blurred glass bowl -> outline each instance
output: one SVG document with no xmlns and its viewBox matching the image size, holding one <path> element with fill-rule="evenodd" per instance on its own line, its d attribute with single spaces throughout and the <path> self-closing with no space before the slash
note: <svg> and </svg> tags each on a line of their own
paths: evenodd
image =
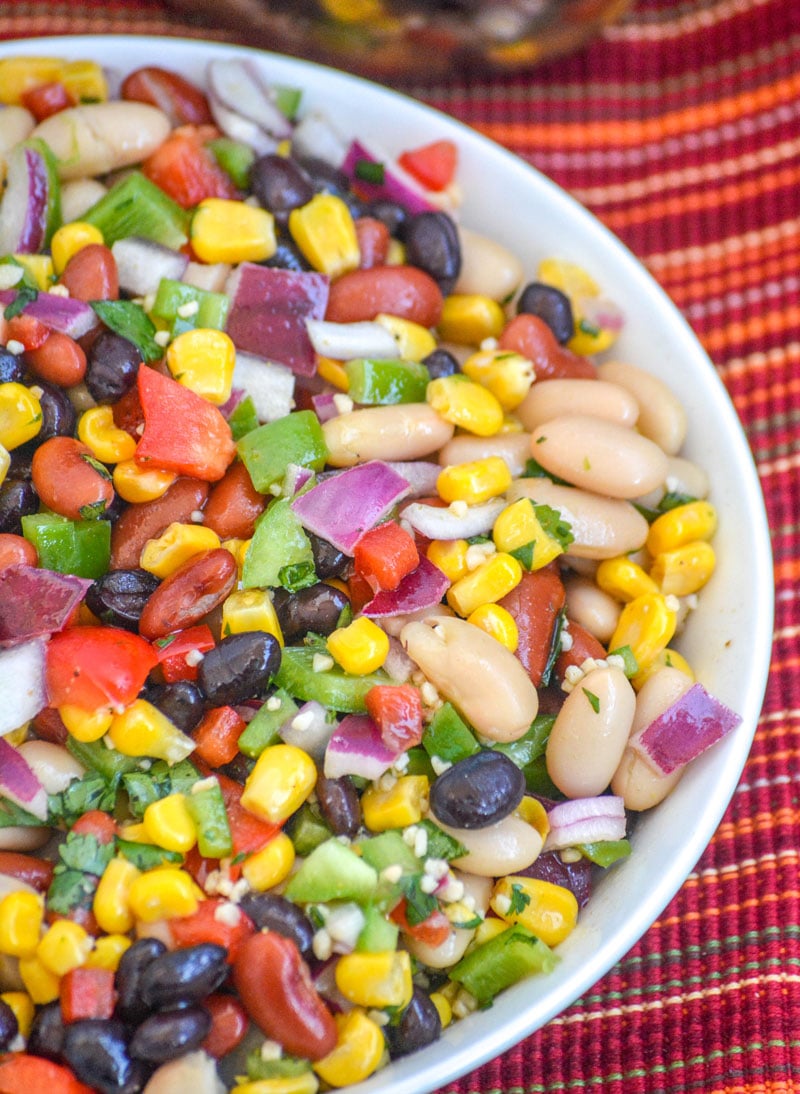
<svg viewBox="0 0 800 1094">
<path fill-rule="evenodd" d="M 311 59 L 381 80 L 404 79 L 428 80 L 475 71 L 513 72 L 577 49 L 628 9 L 633 0 L 169 0 L 172 6 L 204 25 L 222 25 L 240 33 L 241 42 Z"/>
</svg>

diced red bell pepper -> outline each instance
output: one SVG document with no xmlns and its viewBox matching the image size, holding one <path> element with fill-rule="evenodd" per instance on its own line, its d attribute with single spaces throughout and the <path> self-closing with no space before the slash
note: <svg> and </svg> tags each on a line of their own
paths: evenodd
<svg viewBox="0 0 800 1094">
<path fill-rule="evenodd" d="M 205 653 L 214 648 L 215 642 L 210 628 L 205 624 L 198 624 L 153 642 L 155 654 L 166 682 L 171 683 L 183 680 L 194 681 L 197 677 L 199 667 L 186 661 L 187 655 L 194 652 Z"/>
<path fill-rule="evenodd" d="M 552 564 L 532 572 L 524 572 L 520 583 L 498 603 L 513 615 L 519 634 L 519 640 L 516 655 L 527 671 L 534 686 L 539 687 L 550 656 L 557 618 L 565 603 L 565 592 L 563 582 L 556 566 Z"/>
<path fill-rule="evenodd" d="M 407 904 L 404 896 L 389 914 L 389 918 L 400 927 L 402 932 L 415 940 L 433 947 L 441 946 L 448 939 L 451 929 L 451 924 L 446 915 L 440 910 L 435 910 L 424 920 L 417 924 L 410 924 L 407 917 Z"/>
<path fill-rule="evenodd" d="M 65 1024 L 85 1019 L 108 1019 L 112 1016 L 116 1002 L 116 993 L 114 987 L 114 971 L 106 968 L 81 966 L 68 971 L 63 977 L 60 983 L 59 994 L 62 1018 Z"/>
<path fill-rule="evenodd" d="M 427 189 L 436 192 L 444 190 L 454 179 L 458 162 L 458 150 L 454 142 L 443 139 L 400 153 L 397 163 Z"/>
<path fill-rule="evenodd" d="M 226 914 L 218 919 L 218 910 L 229 903 L 220 898 L 210 897 L 199 902 L 197 909 L 192 915 L 170 919 L 169 924 L 170 932 L 178 948 L 187 948 L 202 943 L 213 943 L 222 946 L 228 950 L 228 961 L 232 962 L 244 940 L 254 933 L 255 927 L 251 919 L 234 904 L 240 914 L 237 923 L 229 923 Z"/>
<path fill-rule="evenodd" d="M 564 679 L 568 666 L 579 666 L 589 658 L 604 659 L 607 655 L 607 651 L 600 641 L 582 626 L 573 620 L 569 620 L 569 634 L 572 640 L 572 644 L 568 650 L 562 650 L 556 659 L 554 670 L 556 680 L 560 681 Z"/>
<path fill-rule="evenodd" d="M 387 521 L 364 533 L 354 547 L 354 563 L 356 572 L 369 583 L 373 590 L 395 590 L 403 578 L 419 565 L 419 554 L 413 537 L 395 521 Z"/>
<path fill-rule="evenodd" d="M 34 316 L 23 312 L 5 321 L 5 341 L 16 341 L 22 344 L 26 351 L 36 350 L 42 347 L 50 334 L 50 328 Z"/>
<path fill-rule="evenodd" d="M 215 769 L 229 763 L 238 755 L 238 740 L 246 726 L 244 719 L 231 706 L 222 706 L 208 711 L 192 734 L 196 744 L 195 756 L 198 756 Z"/>
<path fill-rule="evenodd" d="M 117 628 L 105 626 L 76 626 L 53 635 L 48 642 L 46 652 L 46 684 L 50 705 L 57 707 L 70 703 L 87 710 L 95 710 L 108 706 L 119 708 L 129 705 L 138 695 L 149 673 L 157 662 L 150 644 L 139 636 Z"/>
<path fill-rule="evenodd" d="M 423 734 L 421 697 L 418 689 L 411 685 L 376 685 L 367 692 L 365 699 L 367 711 L 377 725 L 384 743 L 392 751 L 406 750 L 420 743 Z"/>
<path fill-rule="evenodd" d="M 160 146 L 142 163 L 142 172 L 176 202 L 184 208 L 192 208 L 205 198 L 237 199 L 240 195 L 230 178 L 219 166 L 211 153 L 204 144 L 219 133 L 214 127 L 184 126 L 174 130 Z"/>
<path fill-rule="evenodd" d="M 20 1053 L 14 1053 L 0 1059 L 0 1094 L 37 1094 L 47 1092 L 62 1094 L 93 1094 L 92 1088 L 79 1081 L 69 1069 L 44 1058 Z"/>
<path fill-rule="evenodd" d="M 244 787 L 240 784 L 216 771 L 215 776 L 218 780 L 227 811 L 233 846 L 233 858 L 260 850 L 281 830 L 281 826 L 263 820 L 251 813 L 242 806 L 240 800 Z"/>
</svg>

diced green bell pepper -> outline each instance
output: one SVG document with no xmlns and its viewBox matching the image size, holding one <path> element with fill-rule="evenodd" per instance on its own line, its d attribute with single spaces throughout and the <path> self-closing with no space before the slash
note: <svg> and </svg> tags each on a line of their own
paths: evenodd
<svg viewBox="0 0 800 1094">
<path fill-rule="evenodd" d="M 186 806 L 197 830 L 197 843 L 198 849 L 203 857 L 217 859 L 229 856 L 233 853 L 232 836 L 224 800 L 218 781 L 209 779 L 196 784 L 185 797 Z"/>
<path fill-rule="evenodd" d="M 292 841 L 297 857 L 307 857 L 317 847 L 332 837 L 334 833 L 321 816 L 317 805 L 305 802 L 287 822 L 286 831 Z"/>
<path fill-rule="evenodd" d="M 58 514 L 46 512 L 26 515 L 21 518 L 23 536 L 36 548 L 39 564 L 43 569 L 93 579 L 100 577 L 109 569 L 111 526 L 107 520 L 72 521 Z"/>
<path fill-rule="evenodd" d="M 578 850 L 593 863 L 603 868 L 607 868 L 616 862 L 630 855 L 632 849 L 629 840 L 624 838 L 617 840 L 607 840 L 579 845 Z"/>
<path fill-rule="evenodd" d="M 283 651 L 280 667 L 274 682 L 295 697 L 304 701 L 316 700 L 330 710 L 345 713 L 362 713 L 366 711 L 365 698 L 370 689 L 376 685 L 392 683 L 390 679 L 382 670 L 363 676 L 347 675 L 337 664 L 325 671 L 315 671 L 313 665 L 314 656 L 322 651 L 308 647 L 286 647 Z"/>
<path fill-rule="evenodd" d="M 190 213 L 175 202 L 159 187 L 139 171 L 132 171 L 117 183 L 81 216 L 81 220 L 91 224 L 100 230 L 108 247 L 118 240 L 132 236 L 144 237 L 176 250 L 187 244 Z"/>
<path fill-rule="evenodd" d="M 556 717 L 552 715 L 538 715 L 527 732 L 520 738 L 512 742 L 495 745 L 493 749 L 506 755 L 520 768 L 524 768 L 544 754 L 551 729 Z"/>
<path fill-rule="evenodd" d="M 177 280 L 162 278 L 151 310 L 151 314 L 172 324 L 171 333 L 173 337 L 187 330 L 200 328 L 224 330 L 230 304 L 229 296 L 223 294 L 201 289 Z M 181 310 L 187 306 L 197 304 L 197 310 L 190 316 L 181 315 Z"/>
<path fill-rule="evenodd" d="M 108 782 L 118 779 L 126 773 L 134 771 L 140 762 L 137 758 L 128 756 L 112 748 L 107 748 L 102 741 L 92 742 L 80 742 L 70 734 L 67 738 L 66 743 L 67 750 L 85 767 L 96 771 Z"/>
<path fill-rule="evenodd" d="M 399 933 L 399 927 L 390 921 L 379 907 L 371 905 L 364 908 L 365 922 L 357 938 L 355 948 L 355 952 L 382 953 L 391 952 L 397 948 Z"/>
<path fill-rule="evenodd" d="M 356 358 L 345 363 L 345 370 L 349 381 L 348 394 L 356 403 L 368 405 L 385 405 L 424 402 L 430 374 L 425 366 L 415 362 L 391 359 Z"/>
<path fill-rule="evenodd" d="M 265 748 L 279 742 L 278 730 L 282 724 L 298 712 L 299 708 L 288 693 L 278 688 L 272 698 L 279 700 L 280 705 L 275 709 L 271 709 L 267 702 L 263 703 L 237 740 L 240 752 L 252 758 L 257 758 Z"/>
<path fill-rule="evenodd" d="M 475 998 L 481 1007 L 487 1006 L 498 993 L 530 974 L 551 972 L 559 960 L 551 949 L 527 929 L 518 924 L 509 927 L 472 951 L 450 970 L 450 978 L 465 987 Z"/>
<path fill-rule="evenodd" d="M 253 149 L 245 143 L 225 137 L 221 137 L 210 141 L 206 145 L 214 157 L 217 163 L 229 176 L 237 188 L 245 191 L 249 186 L 250 169 L 256 158 Z"/>
<path fill-rule="evenodd" d="M 272 502 L 257 521 L 254 534 L 246 552 L 242 574 L 242 584 L 244 588 L 256 588 L 276 587 L 281 584 L 281 572 L 288 567 L 306 564 L 314 565 L 313 553 L 310 541 L 298 519 L 291 508 L 290 498 L 279 498 Z"/>
<path fill-rule="evenodd" d="M 240 438 L 237 447 L 241 458 L 247 468 L 255 489 L 262 493 L 269 493 L 271 487 L 281 483 L 291 463 L 317 471 L 323 468 L 329 454 L 318 418 L 312 411 L 298 411 L 265 424 Z"/>
<path fill-rule="evenodd" d="M 429 756 L 438 758 L 446 762 L 454 763 L 479 751 L 480 747 L 472 731 L 462 719 L 450 703 L 444 703 L 438 710 L 424 732 L 421 743 Z"/>
<path fill-rule="evenodd" d="M 259 426 L 259 421 L 252 397 L 247 394 L 237 405 L 228 417 L 228 421 L 234 441 L 236 441 Z"/>
<path fill-rule="evenodd" d="M 291 877 L 285 891 L 287 899 L 302 903 L 319 903 L 336 900 L 351 900 L 361 904 L 369 903 L 374 896 L 378 885 L 378 875 L 375 869 L 352 850 L 335 838 L 331 838 L 314 849 Z"/>
</svg>

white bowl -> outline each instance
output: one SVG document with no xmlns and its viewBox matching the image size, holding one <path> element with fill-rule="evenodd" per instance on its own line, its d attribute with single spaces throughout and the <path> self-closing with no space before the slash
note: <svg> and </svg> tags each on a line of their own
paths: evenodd
<svg viewBox="0 0 800 1094">
<path fill-rule="evenodd" d="M 0 57 L 23 54 L 95 59 L 124 73 L 154 62 L 201 81 L 206 63 L 211 57 L 250 56 L 258 60 L 271 80 L 304 88 L 304 107 L 323 106 L 345 135 L 374 137 L 391 152 L 445 137 L 458 143 L 464 198 L 461 222 L 510 246 L 533 274 L 539 259 L 553 254 L 580 263 L 600 281 L 606 294 L 621 306 L 629 319 L 613 355 L 646 368 L 666 381 L 683 400 L 691 423 L 684 454 L 708 470 L 721 523 L 714 543 L 719 565 L 678 644 L 707 688 L 743 717 L 741 727 L 694 763 L 668 799 L 637 822 L 631 857 L 610 870 L 598 886 L 574 933 L 559 949 L 561 960 L 554 974 L 525 981 L 500 996 L 491 1008 L 450 1026 L 436 1045 L 398 1061 L 354 1089 L 360 1094 L 427 1094 L 510 1048 L 565 1009 L 602 977 L 644 934 L 679 889 L 710 840 L 730 800 L 746 760 L 762 704 L 771 652 L 773 591 L 771 551 L 763 501 L 750 450 L 736 414 L 715 369 L 675 306 L 628 250 L 571 197 L 515 156 L 441 113 L 380 86 L 311 63 L 227 45 L 169 39 L 106 36 L 57 38 L 2 43 Z"/>
</svg>

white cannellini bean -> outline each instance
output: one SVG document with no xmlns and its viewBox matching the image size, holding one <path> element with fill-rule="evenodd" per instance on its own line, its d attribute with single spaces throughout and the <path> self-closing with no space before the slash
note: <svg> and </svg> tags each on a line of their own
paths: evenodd
<svg viewBox="0 0 800 1094">
<path fill-rule="evenodd" d="M 506 496 L 509 503 L 525 496 L 558 510 L 565 521 L 569 522 L 574 540 L 569 546 L 569 556 L 597 560 L 611 558 L 637 550 L 645 544 L 649 527 L 644 517 L 626 500 L 605 497 L 574 487 L 560 485 L 543 478 L 516 479 L 509 489 Z"/>
<path fill-rule="evenodd" d="M 454 865 L 473 874 L 488 878 L 494 878 L 512 874 L 525 869 L 533 863 L 541 852 L 543 845 L 543 836 L 534 827 L 513 812 L 491 826 L 479 829 L 461 829 L 445 825 L 436 817 L 435 823 L 459 841 L 467 850 L 467 854 L 453 861 Z"/>
<path fill-rule="evenodd" d="M 453 291 L 459 293 L 486 295 L 499 303 L 509 298 L 521 284 L 524 274 L 524 269 L 519 259 L 509 250 L 497 242 L 470 229 L 459 225 L 458 230 L 461 246 L 461 269 Z"/>
<path fill-rule="evenodd" d="M 637 427 L 642 434 L 654 442 L 668 455 L 676 455 L 685 440 L 688 422 L 685 410 L 682 404 L 666 383 L 656 376 L 636 366 L 621 361 L 606 361 L 598 367 L 598 377 L 626 388 L 638 402 L 640 409 Z"/>
<path fill-rule="evenodd" d="M 34 130 L 32 136 L 44 140 L 51 148 L 58 161 L 58 174 L 63 179 L 73 179 L 105 174 L 141 162 L 163 143 L 171 129 L 169 118 L 160 110 L 148 104 L 124 101 L 111 101 L 100 103 L 91 103 L 65 109 L 41 122 Z"/>
<path fill-rule="evenodd" d="M 66 224 L 79 219 L 98 201 L 104 196 L 107 190 L 103 184 L 94 179 L 85 178 L 74 180 L 63 185 L 61 191 L 62 221 Z"/>
<path fill-rule="evenodd" d="M 662 801 L 678 782 L 684 769 L 679 769 L 667 775 L 662 775 L 651 766 L 638 751 L 627 746 L 611 782 L 612 791 L 623 799 L 627 809 L 638 811 L 649 809 Z M 688 675 L 673 667 L 665 667 L 647 679 L 637 695 L 634 717 L 631 729 L 631 736 L 643 729 L 658 717 L 691 688 L 694 682 Z"/>
<path fill-rule="evenodd" d="M 18 749 L 48 794 L 59 794 L 74 780 L 81 778 L 86 770 L 66 748 L 61 745 L 42 740 L 29 740 L 22 743 Z"/>
<path fill-rule="evenodd" d="M 558 788 L 570 798 L 598 796 L 608 787 L 623 755 L 635 712 L 636 697 L 632 686 L 622 670 L 614 667 L 600 667 L 587 673 L 564 701 L 552 727 L 545 754 L 548 774 Z"/>
<path fill-rule="evenodd" d="M 710 485 L 707 473 L 699 466 L 686 458 L 678 456 L 669 456 L 667 471 L 664 484 L 635 500 L 646 507 L 656 508 L 667 492 L 674 492 L 701 499 L 706 498 L 709 492 Z"/>
<path fill-rule="evenodd" d="M 611 638 L 617 625 L 622 606 L 612 597 L 589 579 L 577 574 L 565 579 L 567 615 L 604 644 Z"/>
<path fill-rule="evenodd" d="M 538 711 L 538 694 L 521 662 L 501 643 L 474 625 L 458 618 L 439 618 L 431 625 L 425 622 L 411 622 L 401 630 L 400 639 L 407 652 L 442 696 L 453 704 L 481 737 L 499 742 L 515 740 L 527 732 Z"/>
<path fill-rule="evenodd" d="M 498 434 L 491 437 L 482 437 L 464 434 L 455 436 L 440 450 L 438 459 L 441 466 L 449 466 L 478 460 L 493 456 L 499 456 L 505 460 L 513 477 L 518 477 L 523 473 L 530 455 L 530 434 L 525 432 Z"/>
<path fill-rule="evenodd" d="M 33 130 L 36 124 L 34 116 L 24 107 L 17 105 L 7 105 L 0 108 L 0 160 L 17 144 L 27 138 Z"/>
<path fill-rule="evenodd" d="M 639 405 L 631 393 L 619 385 L 604 381 L 585 378 L 546 379 L 533 384 L 522 403 L 514 411 L 526 430 L 533 430 L 539 425 L 565 414 L 578 414 L 599 417 L 627 427 L 635 426 L 639 413 Z"/>
<path fill-rule="evenodd" d="M 580 488 L 611 498 L 632 499 L 656 487 L 665 480 L 668 463 L 667 456 L 655 443 L 630 428 L 604 419 L 582 414 L 566 414 L 538 425 L 531 433 L 531 450 L 534 457 L 546 470 Z"/>
<path fill-rule="evenodd" d="M 225 1087 L 218 1075 L 215 1061 L 203 1051 L 195 1051 L 179 1057 L 159 1067 L 150 1078 L 144 1089 L 144 1094 L 220 1094 L 225 1094 Z"/>
<path fill-rule="evenodd" d="M 33 826 L 8 826 L 0 829 L 0 851 L 30 852 L 38 849 L 44 845 L 50 837 L 51 831 L 49 827 Z"/>
<path fill-rule="evenodd" d="M 410 460 L 422 458 L 436 452 L 451 439 L 455 428 L 425 403 L 410 403 L 397 405 L 369 407 L 341 414 L 325 422 L 322 427 L 329 453 L 328 462 L 333 467 L 347 467 L 374 459 L 393 460 Z"/>
</svg>

